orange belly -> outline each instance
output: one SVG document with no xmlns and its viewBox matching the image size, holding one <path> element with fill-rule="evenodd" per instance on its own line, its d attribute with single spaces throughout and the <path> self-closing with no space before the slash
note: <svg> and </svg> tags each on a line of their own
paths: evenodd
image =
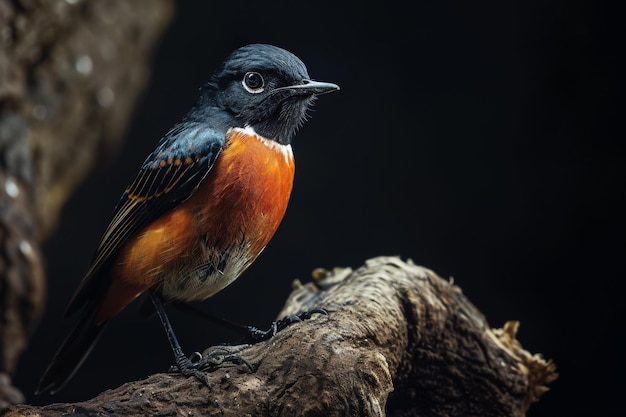
<svg viewBox="0 0 626 417">
<path fill-rule="evenodd" d="M 160 286 L 166 298 L 188 301 L 205 299 L 219 291 L 236 279 L 257 257 L 277 230 L 286 210 L 293 183 L 294 163 L 291 147 L 262 138 L 244 129 L 232 129 L 227 135 L 226 145 L 207 176 L 193 195 L 179 206 L 149 225 L 123 247 L 112 270 L 112 284 L 100 310 L 100 321 L 116 314 L 135 298 L 152 286 Z"/>
</svg>

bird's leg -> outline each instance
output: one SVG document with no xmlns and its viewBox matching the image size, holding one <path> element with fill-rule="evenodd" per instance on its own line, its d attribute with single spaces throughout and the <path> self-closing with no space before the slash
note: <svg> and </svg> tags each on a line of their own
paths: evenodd
<svg viewBox="0 0 626 417">
<path fill-rule="evenodd" d="M 172 305 L 179 310 L 184 312 L 191 313 L 203 319 L 244 336 L 248 336 L 250 326 L 242 325 L 214 315 L 199 308 L 191 304 L 179 302 L 172 302 Z"/>
<path fill-rule="evenodd" d="M 180 345 L 175 335 L 159 295 L 152 291 L 150 291 L 150 296 L 163 325 L 174 355 L 177 367 L 179 372 L 186 376 L 193 376 L 206 385 L 208 381 L 207 375 L 197 369 L 198 362 L 193 362 L 184 354 Z"/>
<path fill-rule="evenodd" d="M 280 320 L 272 323 L 269 329 L 262 330 L 254 326 L 238 324 L 222 318 L 217 317 L 194 306 L 184 303 L 175 303 L 174 306 L 180 310 L 192 313 L 202 318 L 234 331 L 243 336 L 243 343 L 252 344 L 267 340 L 283 329 L 293 324 L 310 318 L 314 313 L 328 315 L 327 311 L 321 308 L 317 308 L 294 315 L 287 316 Z"/>
</svg>

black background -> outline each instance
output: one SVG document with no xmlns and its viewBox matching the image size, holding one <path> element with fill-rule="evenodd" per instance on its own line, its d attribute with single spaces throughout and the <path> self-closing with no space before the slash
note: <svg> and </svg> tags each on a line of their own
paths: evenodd
<svg viewBox="0 0 626 417">
<path fill-rule="evenodd" d="M 624 232 L 620 202 L 624 195 L 622 139 L 623 77 L 617 59 L 624 54 L 623 13 L 603 2 L 561 1 L 443 1 L 330 3 L 316 2 L 227 2 L 179 1 L 176 18 L 156 52 L 151 83 L 136 112 L 122 152 L 110 164 L 101 166 L 76 194 L 66 209 L 59 230 L 46 246 L 50 286 L 47 313 L 22 360 L 15 380 L 33 403 L 85 400 L 101 391 L 167 368 L 173 359 L 158 320 L 140 321 L 134 305 L 113 322 L 74 380 L 56 397 L 31 395 L 47 362 L 72 325 L 61 320 L 63 309 L 86 268 L 119 195 L 157 141 L 192 105 L 199 86 L 234 48 L 249 43 L 272 43 L 294 52 L 307 64 L 311 78 L 339 83 L 341 91 L 318 99 L 310 120 L 295 138 L 296 178 L 290 206 L 279 231 L 256 263 L 236 282 L 203 305 L 206 310 L 243 323 L 264 326 L 274 319 L 295 278 L 307 281 L 314 267 L 359 266 L 369 257 L 396 254 L 430 268 L 445 277 L 451 276 L 495 328 L 510 320 L 521 320 L 519 339 L 525 348 L 555 361 L 561 377 L 531 410 L 529 416 L 624 415 L 624 346 L 621 333 L 625 310 L 619 283 L 623 278 Z M 188 352 L 236 337 L 211 325 L 173 312 L 172 318 L 180 340 Z"/>
</svg>

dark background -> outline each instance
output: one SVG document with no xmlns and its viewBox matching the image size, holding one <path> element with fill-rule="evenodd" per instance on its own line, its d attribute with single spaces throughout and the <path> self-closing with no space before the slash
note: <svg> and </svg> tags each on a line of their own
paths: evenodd
<svg viewBox="0 0 626 417">
<path fill-rule="evenodd" d="M 113 322 L 74 380 L 57 396 L 31 396 L 41 372 L 72 324 L 61 320 L 63 309 L 86 268 L 119 195 L 158 140 L 192 105 L 199 86 L 234 48 L 252 42 L 272 43 L 296 53 L 307 65 L 312 78 L 339 83 L 342 91 L 319 98 L 310 120 L 294 139 L 297 173 L 290 207 L 279 231 L 260 258 L 238 281 L 203 305 L 206 310 L 239 322 L 264 326 L 275 318 L 295 278 L 307 281 L 314 267 L 359 266 L 370 256 L 398 255 L 430 268 L 445 277 L 451 276 L 496 328 L 508 320 L 521 320 L 518 338 L 526 349 L 555 361 L 561 375 L 541 401 L 530 408 L 529 416 L 624 415 L 624 346 L 621 326 L 625 310 L 619 283 L 623 278 L 624 234 L 620 201 L 624 196 L 622 139 L 623 77 L 617 61 L 624 54 L 623 13 L 601 1 L 497 1 L 485 2 L 445 1 L 325 3 L 221 2 L 179 1 L 176 18 L 155 55 L 151 85 L 138 108 L 121 155 L 99 170 L 83 185 L 67 207 L 59 230 L 47 245 L 50 296 L 47 313 L 22 360 L 15 379 L 32 403 L 75 401 L 167 368 L 173 359 L 158 320 L 140 321 L 134 305 Z M 196 319 L 173 312 L 172 320 L 186 352 L 237 337 Z"/>
</svg>

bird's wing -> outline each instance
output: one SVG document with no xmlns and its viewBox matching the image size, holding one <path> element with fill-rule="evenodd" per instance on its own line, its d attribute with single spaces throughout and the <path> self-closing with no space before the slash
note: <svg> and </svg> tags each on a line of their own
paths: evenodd
<svg viewBox="0 0 626 417">
<path fill-rule="evenodd" d="M 225 143 L 224 134 L 211 129 L 185 124 L 181 124 L 168 133 L 161 141 L 158 147 L 145 161 L 135 179 L 125 191 L 115 209 L 114 214 L 98 246 L 90 267 L 68 306 L 65 315 L 69 316 L 79 309 L 89 300 L 98 296 L 93 292 L 98 290 L 102 284 L 99 272 L 109 263 L 128 240 L 150 223 L 191 196 L 211 169 Z"/>
</svg>

